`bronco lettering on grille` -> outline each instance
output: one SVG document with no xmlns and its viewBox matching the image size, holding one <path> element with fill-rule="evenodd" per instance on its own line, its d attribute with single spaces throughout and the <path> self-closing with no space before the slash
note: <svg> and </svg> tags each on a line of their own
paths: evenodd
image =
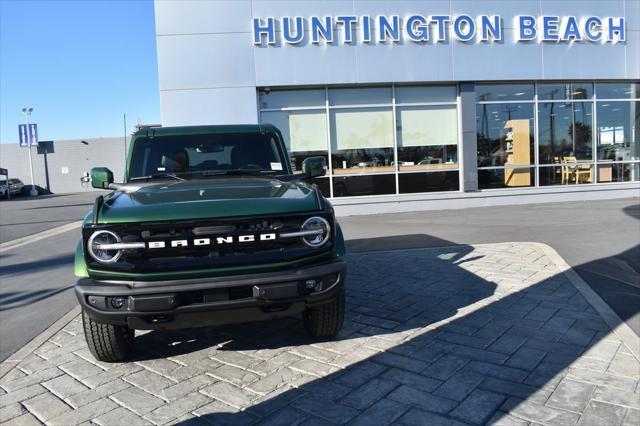
<svg viewBox="0 0 640 426">
<path fill-rule="evenodd" d="M 172 248 L 181 247 L 188 247 L 192 246 L 196 247 L 203 246 L 208 246 L 214 244 L 218 245 L 238 243 L 273 241 L 277 239 L 276 233 L 264 233 L 262 234 L 252 234 L 233 236 L 227 236 L 211 238 L 196 238 L 191 240 L 183 239 L 167 241 L 151 241 L 147 243 L 147 248 L 152 249 L 165 248 L 168 246 Z"/>
</svg>

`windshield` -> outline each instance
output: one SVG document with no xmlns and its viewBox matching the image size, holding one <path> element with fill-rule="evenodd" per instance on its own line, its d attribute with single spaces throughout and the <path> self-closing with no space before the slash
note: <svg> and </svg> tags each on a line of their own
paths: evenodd
<svg viewBox="0 0 640 426">
<path fill-rule="evenodd" d="M 259 174 L 280 174 L 287 173 L 278 148 L 278 143 L 273 134 L 241 133 L 229 134 L 195 135 L 167 136 L 151 138 L 146 137 L 136 139 L 132 154 L 129 175 L 129 179 L 144 177 L 165 176 L 170 174 L 186 179 L 201 177 L 210 174 L 223 173 L 227 171 L 242 171 Z"/>
</svg>

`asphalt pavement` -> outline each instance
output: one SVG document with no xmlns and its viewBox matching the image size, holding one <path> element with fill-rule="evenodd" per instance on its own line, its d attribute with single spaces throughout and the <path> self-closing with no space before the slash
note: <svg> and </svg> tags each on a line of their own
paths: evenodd
<svg viewBox="0 0 640 426">
<path fill-rule="evenodd" d="M 471 244 L 519 241 L 543 242 L 552 246 L 609 305 L 640 335 L 640 212 L 638 199 L 627 199 L 535 205 L 490 207 L 461 210 L 437 211 L 345 217 L 339 219 L 343 227 L 349 250 L 353 252 L 441 246 L 445 244 Z M 73 253 L 79 234 L 78 230 L 72 230 L 54 236 L 0 252 L 0 361 L 5 359 L 74 307 L 77 303 L 73 291 Z M 0 202 L 0 244 L 82 219 L 89 210 L 97 192 L 68 195 L 18 199 L 8 202 Z"/>
<path fill-rule="evenodd" d="M 16 197 L 9 201 L 3 199 L 0 203 L 0 244 L 13 240 L 82 219 L 91 208 L 95 199 L 101 193 L 93 191 L 82 193 L 63 195 L 56 195 L 42 196 L 33 198 L 24 196 Z"/>
<path fill-rule="evenodd" d="M 13 248 L 0 248 L 0 361 L 5 359 L 48 327 L 76 305 L 76 301 L 72 289 L 75 282 L 73 274 L 73 258 L 75 246 L 79 237 L 79 228 Z M 0 243 L 4 243 L 28 236 L 35 236 L 43 231 L 81 220 L 90 209 L 97 194 L 93 192 L 77 194 L 31 198 L 26 197 L 0 202 Z"/>
</svg>

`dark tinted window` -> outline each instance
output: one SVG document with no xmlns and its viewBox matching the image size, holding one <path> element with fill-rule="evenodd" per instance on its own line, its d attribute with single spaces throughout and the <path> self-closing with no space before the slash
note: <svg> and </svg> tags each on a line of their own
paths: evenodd
<svg viewBox="0 0 640 426">
<path fill-rule="evenodd" d="M 640 83 L 596 83 L 596 93 L 599 100 L 604 99 L 621 99 L 640 98 Z"/>
<path fill-rule="evenodd" d="M 478 104 L 476 108 L 477 132 L 477 149 L 478 155 L 477 159 L 479 167 L 494 167 L 503 166 L 507 163 L 514 166 L 528 165 L 533 163 L 534 143 L 534 104 L 529 103 L 525 104 Z"/>
<path fill-rule="evenodd" d="M 534 84 L 478 84 L 476 87 L 476 101 L 515 101 L 532 100 L 534 96 Z"/>
<path fill-rule="evenodd" d="M 552 164 L 561 162 L 564 156 L 575 157 L 579 160 L 592 160 L 592 102 L 546 103 L 540 102 L 538 114 L 539 132 L 539 163 L 544 164 Z"/>
<path fill-rule="evenodd" d="M 597 126 L 598 160 L 605 160 L 626 161 L 640 159 L 640 101 L 636 102 L 624 102 L 604 101 L 597 103 Z"/>
<path fill-rule="evenodd" d="M 237 133 L 233 134 L 191 135 L 144 138 L 137 139 L 133 150 L 130 177 L 146 176 L 161 173 L 174 173 L 184 177 L 196 176 L 200 173 L 209 171 L 242 170 L 280 173 L 286 173 L 287 171 L 278 148 L 278 143 L 272 134 Z"/>
<path fill-rule="evenodd" d="M 380 174 L 376 175 L 352 176 L 334 176 L 333 183 L 334 197 L 372 195 L 391 194 L 395 194 L 395 176 L 392 174 Z"/>
<path fill-rule="evenodd" d="M 441 172 L 417 173 L 399 173 L 399 193 L 415 193 L 441 191 L 448 191 L 459 190 L 459 178 L 458 171 L 445 171 Z"/>
<path fill-rule="evenodd" d="M 534 186 L 535 178 L 535 168 L 509 168 L 501 169 L 492 169 L 478 170 L 478 183 L 480 189 L 513 188 L 518 187 Z"/>
<path fill-rule="evenodd" d="M 593 87 L 591 83 L 565 83 L 561 84 L 538 84 L 538 99 L 543 100 L 563 100 L 567 99 L 580 100 L 588 100 L 592 98 L 593 92 Z"/>
</svg>

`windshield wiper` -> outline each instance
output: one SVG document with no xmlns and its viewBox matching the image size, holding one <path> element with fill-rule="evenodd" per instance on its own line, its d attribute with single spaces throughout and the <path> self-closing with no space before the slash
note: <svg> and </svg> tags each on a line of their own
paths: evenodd
<svg viewBox="0 0 640 426">
<path fill-rule="evenodd" d="M 178 181 L 182 181 L 186 180 L 172 173 L 156 173 L 158 174 L 153 174 L 145 176 L 141 176 L 130 178 L 129 181 L 144 180 L 156 179 L 165 178 L 171 178 Z"/>
</svg>

